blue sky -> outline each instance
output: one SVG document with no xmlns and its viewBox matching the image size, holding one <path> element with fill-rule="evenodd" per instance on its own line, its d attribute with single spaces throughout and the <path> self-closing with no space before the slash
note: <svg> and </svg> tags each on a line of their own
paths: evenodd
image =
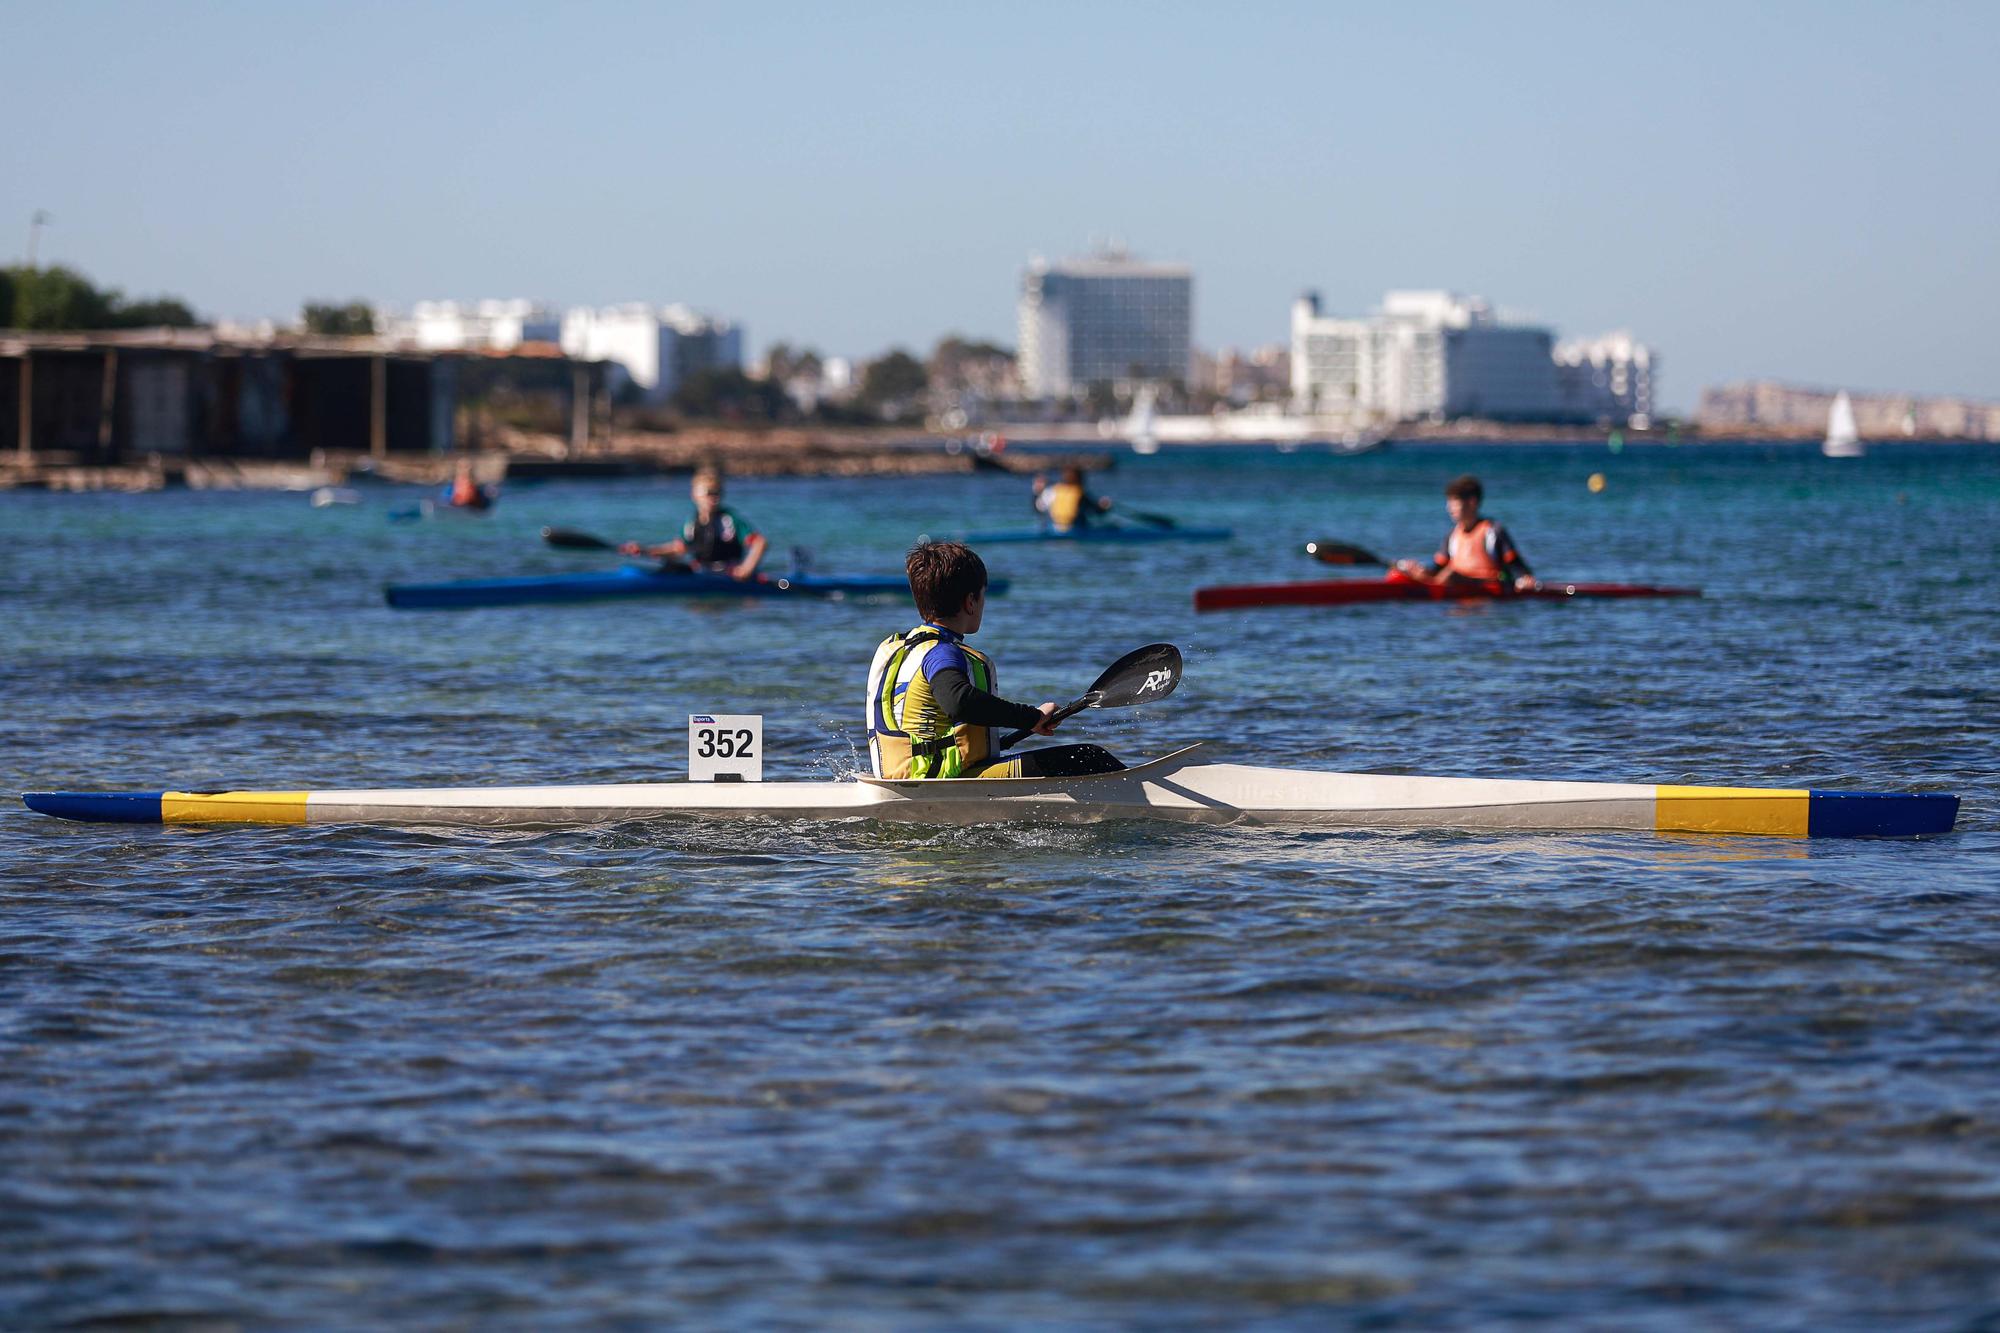
<svg viewBox="0 0 2000 1333">
<path fill-rule="evenodd" d="M 1992 312 L 2000 301 L 2000 4 L 785 4 L 0 3 L 10 127 L 0 144 L 0 254 L 19 257 L 34 208 L 54 214 L 40 253 L 133 293 L 173 292 L 215 315 L 288 316 L 306 299 L 522 295 L 564 302 L 683 301 L 743 320 L 756 347 L 779 338 L 855 355 L 959 332 L 1013 342 L 1013 294 L 1029 253 L 1072 254 L 1099 236 L 1196 268 L 1197 340 L 1208 346 L 1282 341 L 1291 297 L 1314 286 L 1334 311 L 1363 312 L 1389 287 L 1453 286 L 1576 334 L 1628 327 L 1661 349 L 1667 403 L 1690 408 L 1703 385 L 1743 377 L 2000 396 Z"/>
</svg>

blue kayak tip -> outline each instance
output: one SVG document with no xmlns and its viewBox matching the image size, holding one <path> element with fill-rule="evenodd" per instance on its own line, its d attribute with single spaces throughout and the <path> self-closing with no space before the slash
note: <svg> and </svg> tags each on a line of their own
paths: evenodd
<svg viewBox="0 0 2000 1333">
<path fill-rule="evenodd" d="M 29 809 L 38 813 L 75 821 L 153 824 L 162 823 L 162 791 L 147 792 L 31 792 L 23 794 L 22 799 Z"/>
<path fill-rule="evenodd" d="M 1833 792 L 1813 790 L 1808 808 L 1808 835 L 1812 837 L 1877 837 L 1894 838 L 1928 836 L 1952 832 L 1960 805 L 1957 795 L 1930 793 Z"/>
</svg>

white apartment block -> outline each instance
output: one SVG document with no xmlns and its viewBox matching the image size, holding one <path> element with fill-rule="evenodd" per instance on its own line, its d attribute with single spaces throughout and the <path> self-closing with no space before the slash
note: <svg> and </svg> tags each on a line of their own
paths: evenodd
<svg viewBox="0 0 2000 1333">
<path fill-rule="evenodd" d="M 407 315 L 380 307 L 374 312 L 378 335 L 394 343 L 426 351 L 474 350 L 510 351 L 524 342 L 556 342 L 561 317 L 550 307 L 526 300 L 514 299 L 461 303 L 453 301 L 424 301 L 416 303 Z"/>
<path fill-rule="evenodd" d="M 1553 353 L 1564 400 L 1592 420 L 1627 423 L 1642 428 L 1649 424 L 1655 413 L 1654 380 L 1659 359 L 1653 349 L 1622 331 L 1595 338 L 1566 340 L 1557 344 Z"/>
<path fill-rule="evenodd" d="M 527 342 L 555 343 L 570 357 L 611 362 L 616 369 L 611 382 L 613 393 L 631 385 L 646 402 L 665 401 L 692 375 L 703 370 L 742 366 L 742 329 L 735 324 L 699 314 L 683 305 L 655 306 L 637 303 L 602 308 L 574 307 L 562 312 L 546 304 L 517 299 L 474 302 L 418 301 L 407 315 L 384 309 L 375 311 L 380 336 L 396 344 L 429 351 L 479 350 L 510 351 Z"/>
<path fill-rule="evenodd" d="M 1568 390 L 1576 376 L 1559 366 L 1552 333 L 1543 327 L 1502 322 L 1485 300 L 1442 291 L 1390 291 L 1375 314 L 1357 319 L 1322 315 L 1317 294 L 1308 293 L 1295 302 L 1292 313 L 1292 392 L 1296 410 L 1311 414 L 1341 414 L 1385 421 L 1466 417 L 1530 421 L 1596 419 Z"/>
<path fill-rule="evenodd" d="M 664 402 L 692 375 L 706 370 L 742 367 L 742 328 L 731 322 L 702 315 L 683 305 L 651 306 L 640 302 L 602 308 L 573 307 L 562 317 L 560 341 L 564 353 L 584 359 L 610 361 L 620 368 L 621 376 L 648 402 Z"/>
</svg>

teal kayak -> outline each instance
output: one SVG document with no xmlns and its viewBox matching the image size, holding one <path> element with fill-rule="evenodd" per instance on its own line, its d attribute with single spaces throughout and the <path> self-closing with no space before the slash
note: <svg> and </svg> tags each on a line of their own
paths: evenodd
<svg viewBox="0 0 2000 1333">
<path fill-rule="evenodd" d="M 1042 543 L 1096 544 L 1145 544 L 1165 542 L 1221 542 L 1231 538 L 1233 530 L 1226 528 L 1190 527 L 1090 526 L 1066 530 L 1042 529 L 1006 530 L 968 533 L 962 540 L 971 545 Z"/>
<path fill-rule="evenodd" d="M 908 583 L 904 576 L 836 576 L 799 573 L 737 580 L 722 574 L 682 570 L 665 571 L 643 566 L 628 566 L 612 571 L 389 585 L 384 592 L 389 606 L 400 609 L 464 609 L 534 604 L 559 604 L 642 598 L 783 599 L 908 598 Z M 989 585 L 989 594 L 1005 593 L 1006 580 L 995 579 Z"/>
</svg>

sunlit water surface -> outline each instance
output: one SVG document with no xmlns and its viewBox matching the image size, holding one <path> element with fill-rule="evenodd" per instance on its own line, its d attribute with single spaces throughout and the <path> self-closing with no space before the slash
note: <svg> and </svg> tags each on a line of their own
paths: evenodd
<svg viewBox="0 0 2000 1333">
<path fill-rule="evenodd" d="M 1959 791 L 1960 832 L 1924 843 L 1236 830 L 1131 824 L 971 829 L 666 823 L 559 832 L 89 827 L 0 812 L 0 1324 L 604 1326 L 660 1323 L 992 1327 L 1018 1324 L 1956 1328 L 2000 1308 L 2000 622 L 1991 589 L 2000 519 L 2000 450 L 1905 447 L 1838 464 L 1805 449 L 1434 448 L 1350 460 L 1259 452 L 1127 459 L 1102 488 L 1138 506 L 1238 529 L 1229 545 L 988 551 L 1014 585 L 980 636 L 1016 697 L 1067 698 L 1126 647 L 1167 638 L 1187 649 L 1188 679 L 1172 702 L 1076 728 L 1133 758 L 1201 740 L 1244 762 L 1446 774 Z M 403 491 L 320 512 L 295 495 L 0 496 L 0 788 L 311 787 L 674 779 L 689 711 L 764 713 L 773 779 L 847 772 L 861 748 L 859 691 L 872 645 L 910 620 L 895 604 L 637 605 L 412 615 L 382 606 L 385 581 L 601 567 L 536 542 L 541 524 L 654 536 L 679 521 L 683 482 L 516 486 L 486 521 L 389 524 Z M 1441 483 L 1470 468 L 1545 575 L 1701 584 L 1700 601 L 1192 613 L 1195 585 L 1319 575 L 1297 549 L 1311 535 L 1423 554 L 1444 528 Z M 893 572 L 915 534 L 1025 521 L 1019 483 L 981 478 L 740 482 L 731 502 L 826 571 Z"/>
</svg>

